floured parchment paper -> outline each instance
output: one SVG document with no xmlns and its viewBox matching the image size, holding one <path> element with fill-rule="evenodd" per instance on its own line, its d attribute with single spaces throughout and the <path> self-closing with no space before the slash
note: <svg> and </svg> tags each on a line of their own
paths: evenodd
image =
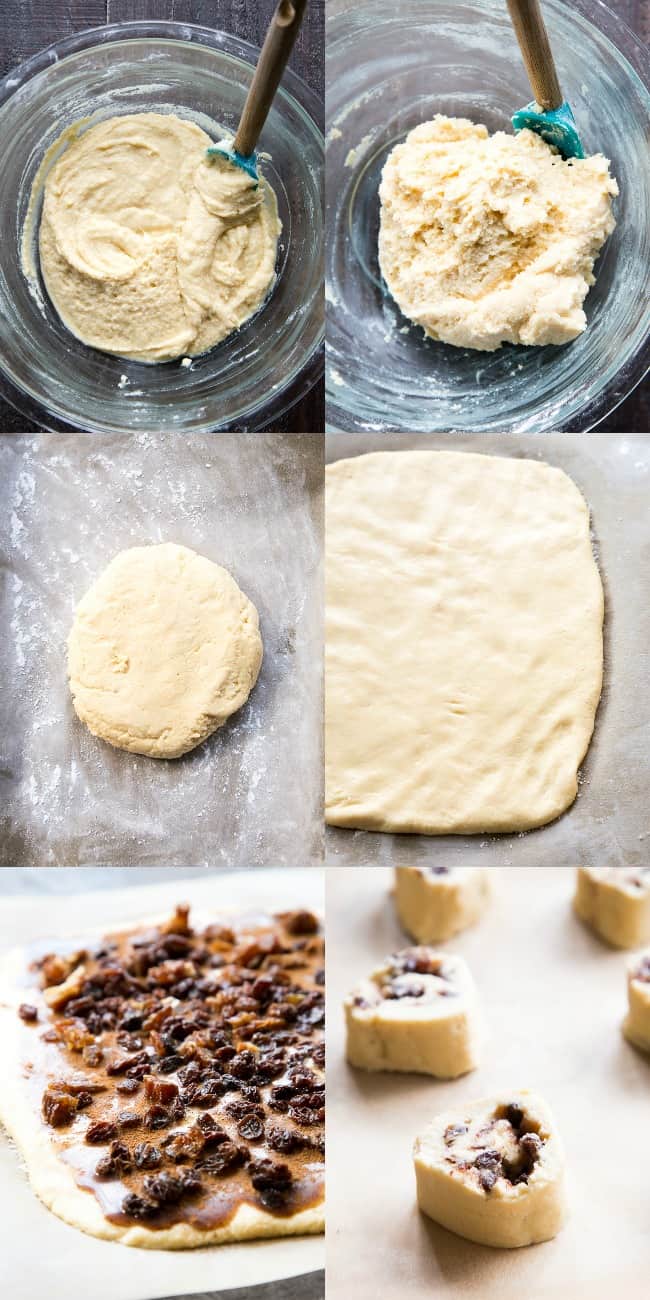
<svg viewBox="0 0 650 1300">
<path fill-rule="evenodd" d="M 0 671 L 6 689 L 0 731 L 0 865 L 148 864 L 300 865 L 319 857 L 322 833 L 321 728 L 321 439 L 307 435 L 224 434 L 185 441 L 156 435 L 90 436 L 45 435 L 0 437 L 0 552 L 4 566 Z M 66 643 L 76 603 L 120 549 L 164 541 L 184 544 L 226 568 L 259 611 L 265 654 L 260 676 L 247 704 L 202 745 L 179 760 L 162 761 L 118 751 L 91 735 L 75 716 L 66 675 Z"/>
<path fill-rule="evenodd" d="M 649 682 L 650 606 L 648 599 L 648 557 L 650 553 L 650 434 L 621 434 L 593 433 L 400 435 L 330 434 L 327 440 L 327 461 L 372 451 L 434 448 L 538 459 L 561 468 L 574 480 L 590 507 L 593 548 L 605 590 L 604 683 L 591 743 L 580 772 L 577 800 L 560 819 L 540 829 L 520 834 L 427 837 L 418 835 L 394 835 L 327 828 L 327 861 L 333 864 L 424 864 L 437 861 L 477 865 L 596 864 L 643 864 L 647 859 L 650 823 L 647 811 L 650 776 L 650 699 Z"/>
</svg>

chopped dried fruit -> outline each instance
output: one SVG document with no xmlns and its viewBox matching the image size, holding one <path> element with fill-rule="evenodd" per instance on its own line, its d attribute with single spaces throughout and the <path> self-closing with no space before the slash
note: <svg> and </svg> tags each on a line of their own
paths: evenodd
<svg viewBox="0 0 650 1300">
<path fill-rule="evenodd" d="M 171 1081 L 161 1080 L 147 1074 L 143 1079 L 145 1095 L 151 1100 L 166 1107 L 179 1098 L 179 1089 L 178 1085 Z"/>
<path fill-rule="evenodd" d="M 54 1127 L 61 1127 L 69 1125 L 80 1107 L 79 1097 L 66 1090 L 64 1086 L 55 1084 L 49 1084 L 45 1091 L 42 1102 L 42 1110 L 43 1116 L 47 1123 Z"/>
<path fill-rule="evenodd" d="M 197 1126 L 171 1134 L 164 1142 L 163 1148 L 167 1156 L 176 1161 L 191 1160 L 195 1159 L 205 1146 L 205 1138 Z"/>
<path fill-rule="evenodd" d="M 117 1133 L 117 1126 L 114 1122 L 108 1121 L 99 1121 L 89 1125 L 85 1133 L 85 1139 L 86 1143 L 99 1145 L 107 1143 L 116 1137 Z"/>
<path fill-rule="evenodd" d="M 47 1085 L 43 1095 L 43 1115 L 54 1128 L 67 1126 L 93 1103 L 88 1122 L 79 1124 L 78 1142 L 107 1148 L 97 1153 L 96 1178 L 116 1181 L 117 1202 L 126 1220 L 149 1222 L 154 1229 L 181 1220 L 192 1196 L 201 1197 L 200 1221 L 209 1223 L 211 1194 L 217 1207 L 225 1196 L 241 1200 L 253 1192 L 265 1209 L 285 1214 L 304 1201 L 298 1192 L 309 1165 L 307 1191 L 311 1191 L 314 1167 L 324 1153 L 323 945 L 316 916 L 298 909 L 259 925 L 212 926 L 197 934 L 190 927 L 188 908 L 180 907 L 165 926 L 110 938 L 89 953 L 47 958 L 38 968 L 52 1005 L 42 1037 L 55 1044 L 62 1061 L 62 1078 Z M 521 1168 L 531 1159 L 522 1146 Z M 136 1099 L 131 1107 L 120 1102 L 120 1097 Z M 153 1141 L 142 1140 L 149 1128 Z"/>
<path fill-rule="evenodd" d="M 21 1019 L 26 1023 L 35 1023 L 38 1019 L 38 1012 L 37 1008 L 29 1004 L 24 1003 L 19 1006 L 18 1013 Z"/>
</svg>

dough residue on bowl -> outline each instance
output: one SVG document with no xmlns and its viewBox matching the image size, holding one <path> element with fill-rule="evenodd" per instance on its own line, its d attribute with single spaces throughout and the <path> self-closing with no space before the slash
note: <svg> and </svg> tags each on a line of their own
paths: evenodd
<svg viewBox="0 0 650 1300">
<path fill-rule="evenodd" d="M 381 215 L 379 254 L 381 270 L 389 290 L 406 316 L 434 339 L 461 347 L 492 351 L 505 342 L 528 345 L 564 344 L 583 332 L 587 323 L 582 304 L 594 280 L 594 261 L 615 225 L 611 200 L 619 189 L 602 154 L 568 161 L 532 131 L 488 134 L 486 127 L 466 120 L 439 116 L 415 128 L 389 155 L 380 182 Z"/>
<path fill-rule="evenodd" d="M 257 186 L 244 170 L 219 157 L 206 157 L 212 139 L 196 124 L 172 114 L 146 113 L 113 117 L 86 130 L 68 146 L 47 176 L 39 235 L 40 265 L 49 296 L 64 323 L 82 341 L 105 352 L 143 361 L 161 361 L 203 353 L 233 332 L 258 309 L 273 282 L 280 225 L 274 191 L 262 178 Z"/>
</svg>

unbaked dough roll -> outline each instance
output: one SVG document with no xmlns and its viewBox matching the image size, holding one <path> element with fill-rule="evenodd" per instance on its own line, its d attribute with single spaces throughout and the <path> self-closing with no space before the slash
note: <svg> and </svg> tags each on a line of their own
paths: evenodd
<svg viewBox="0 0 650 1300">
<path fill-rule="evenodd" d="M 421 944 L 444 941 L 476 922 L 482 915 L 492 891 L 492 876 L 489 868 L 448 866 L 444 867 L 396 867 L 395 872 L 395 904 L 400 922 L 406 932 Z"/>
<path fill-rule="evenodd" d="M 650 867 L 578 867 L 573 908 L 579 917 L 612 946 L 620 948 L 634 948 L 650 941 Z"/>
<path fill-rule="evenodd" d="M 628 1013 L 623 1023 L 623 1032 L 629 1041 L 644 1051 L 650 1052 L 650 950 L 632 959 L 628 969 Z"/>
<path fill-rule="evenodd" d="M 426 1073 L 441 1078 L 456 1078 L 477 1066 L 478 1021 L 475 986 L 465 962 L 460 958 L 436 952 L 429 947 L 408 948 L 392 955 L 344 1001 L 347 1036 L 346 1056 L 350 1064 L 366 1070 Z"/>
<path fill-rule="evenodd" d="M 437 1116 L 414 1144 L 414 1158 L 419 1208 L 444 1227 L 472 1241 L 492 1246 L 515 1248 L 554 1238 L 563 1224 L 566 1212 L 563 1185 L 564 1156 L 549 1110 L 541 1098 L 526 1089 L 503 1097 L 479 1100 Z"/>
</svg>

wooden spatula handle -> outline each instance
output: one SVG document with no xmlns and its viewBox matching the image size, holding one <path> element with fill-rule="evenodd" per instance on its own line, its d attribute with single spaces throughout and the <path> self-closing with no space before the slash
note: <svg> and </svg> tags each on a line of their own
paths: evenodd
<svg viewBox="0 0 650 1300">
<path fill-rule="evenodd" d="M 234 143 L 235 150 L 246 157 L 253 153 L 296 39 L 308 0 L 279 0 L 269 27 L 244 107 Z"/>
<path fill-rule="evenodd" d="M 507 0 L 510 14 L 536 101 L 543 110 L 555 109 L 559 107 L 563 99 L 547 34 L 540 7 L 539 0 Z"/>
</svg>

